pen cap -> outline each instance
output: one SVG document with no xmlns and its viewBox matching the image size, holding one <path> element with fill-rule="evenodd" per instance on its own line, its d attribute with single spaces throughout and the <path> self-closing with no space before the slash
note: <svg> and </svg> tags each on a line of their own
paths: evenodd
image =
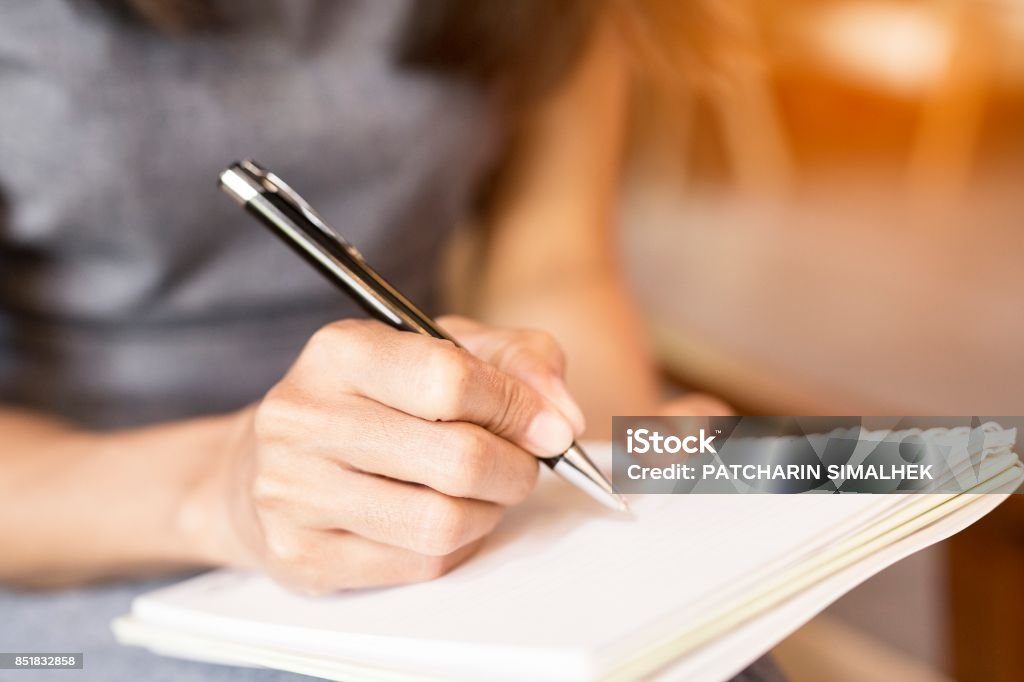
<svg viewBox="0 0 1024 682">
<path fill-rule="evenodd" d="M 252 162 L 240 162 L 234 164 L 220 174 L 219 179 L 221 189 L 241 206 L 245 206 L 249 201 L 259 195 L 260 191 L 257 176 L 248 170 L 244 168 L 243 164 Z"/>
</svg>

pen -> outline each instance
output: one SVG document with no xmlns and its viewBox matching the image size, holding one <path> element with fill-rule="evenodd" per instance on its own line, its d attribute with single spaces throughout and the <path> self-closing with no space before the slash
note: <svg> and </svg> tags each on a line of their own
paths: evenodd
<svg viewBox="0 0 1024 682">
<path fill-rule="evenodd" d="M 232 165 L 220 175 L 220 187 L 249 213 L 285 242 L 338 287 L 350 295 L 371 315 L 397 329 L 448 340 L 459 345 L 439 325 L 371 268 L 360 253 L 323 220 L 311 206 L 277 176 L 249 159 Z M 557 474 L 605 506 L 618 511 L 629 511 L 625 500 L 614 492 L 612 486 L 579 445 L 574 442 L 566 452 L 558 456 L 539 458 Z"/>
</svg>

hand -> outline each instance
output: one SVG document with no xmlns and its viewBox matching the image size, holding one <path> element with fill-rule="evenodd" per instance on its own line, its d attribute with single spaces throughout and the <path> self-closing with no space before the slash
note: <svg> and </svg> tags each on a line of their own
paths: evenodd
<svg viewBox="0 0 1024 682">
<path fill-rule="evenodd" d="M 424 580 L 439 576 L 467 558 L 498 522 L 505 508 L 523 501 L 534 485 L 538 469 L 537 457 L 561 454 L 584 429 L 582 413 L 565 389 L 563 355 L 552 338 L 539 332 L 496 329 L 450 316 L 439 321 L 468 351 L 446 341 L 398 331 L 374 321 L 349 320 L 328 325 L 313 336 L 290 371 L 257 405 L 237 415 L 235 438 L 200 487 L 210 516 L 223 521 L 210 525 L 206 541 L 215 562 L 262 570 L 289 587 L 313 593 Z"/>
</svg>

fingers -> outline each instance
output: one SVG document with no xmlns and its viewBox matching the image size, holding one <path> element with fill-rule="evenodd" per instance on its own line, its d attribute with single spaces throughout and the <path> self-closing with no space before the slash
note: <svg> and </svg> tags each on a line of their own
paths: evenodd
<svg viewBox="0 0 1024 682">
<path fill-rule="evenodd" d="M 308 530 L 296 533 L 289 529 L 282 530 L 268 529 L 265 562 L 268 573 L 278 582 L 292 589 L 311 594 L 325 594 L 344 589 L 379 587 L 431 580 L 442 576 L 470 557 L 480 546 L 480 542 L 470 543 L 447 555 L 441 556 L 424 555 L 399 547 L 379 543 L 364 537 L 340 531 Z"/>
<path fill-rule="evenodd" d="M 297 527 L 325 530 L 346 530 L 381 543 L 393 545 L 430 556 L 443 556 L 483 537 L 495 527 L 501 518 L 503 507 L 493 503 L 444 495 L 430 488 L 375 476 L 338 467 L 324 460 L 308 459 L 298 463 L 291 470 L 260 479 L 255 492 L 262 515 L 273 524 L 274 520 L 286 519 Z M 294 490 L 303 490 L 300 498 L 293 494 Z"/>
<path fill-rule="evenodd" d="M 439 319 L 439 323 L 454 336 L 474 355 L 527 384 L 554 404 L 570 422 L 577 436 L 582 434 L 586 427 L 584 416 L 576 401 L 570 395 L 564 380 L 565 366 L 565 355 L 557 342 L 551 335 L 539 330 L 511 329 L 501 329 L 487 326 L 459 316 L 446 316 Z"/>
<path fill-rule="evenodd" d="M 535 486 L 538 470 L 537 459 L 520 448 L 479 426 L 464 422 L 439 423 L 427 422 L 360 396 L 340 396 L 332 402 L 316 403 L 281 394 L 282 388 L 276 388 L 257 409 L 255 428 L 264 444 L 261 454 L 261 471 L 269 476 L 291 478 L 290 472 L 301 471 L 305 460 L 326 459 L 336 465 L 425 486 L 450 496 L 472 498 L 507 505 L 519 504 Z"/>
<path fill-rule="evenodd" d="M 347 467 L 405 482 L 421 484 L 449 496 L 475 499 L 513 506 L 523 501 L 534 487 L 539 472 L 536 458 L 513 444 L 477 425 L 463 422 L 439 423 L 427 422 L 364 398 L 357 397 L 346 401 L 344 420 L 323 420 L 314 440 L 315 453 Z M 338 443 L 358 443 L 357 447 L 339 448 Z"/>
<path fill-rule="evenodd" d="M 553 403 L 527 384 L 448 342 L 389 329 L 377 322 L 345 321 L 324 328 L 314 336 L 303 355 L 298 371 L 309 385 L 320 385 L 319 392 L 325 395 L 343 388 L 423 419 L 441 421 L 465 421 L 479 425 L 538 456 L 550 456 L 566 451 L 574 437 L 572 425 Z M 330 367 L 344 368 L 343 378 L 328 371 Z"/>
</svg>

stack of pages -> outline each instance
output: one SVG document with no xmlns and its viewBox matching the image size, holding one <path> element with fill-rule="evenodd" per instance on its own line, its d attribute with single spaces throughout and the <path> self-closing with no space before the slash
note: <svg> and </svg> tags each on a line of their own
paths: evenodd
<svg viewBox="0 0 1024 682">
<path fill-rule="evenodd" d="M 968 429 L 930 430 L 921 435 L 962 452 L 976 484 L 966 493 L 865 495 L 651 495 L 630 497 L 634 518 L 599 512 L 594 504 L 553 477 L 544 478 L 532 498 L 511 513 L 476 557 L 445 577 L 428 583 L 311 598 L 289 593 L 261 576 L 217 571 L 137 598 L 130 614 L 113 623 L 118 639 L 168 655 L 221 663 L 276 668 L 334 680 L 400 681 L 405 680 L 542 681 L 673 679 L 718 681 L 728 679 L 854 586 L 905 556 L 958 532 L 991 511 L 1022 482 L 1021 464 L 1012 450 L 1016 433 L 986 423 L 982 448 L 968 446 Z M 610 446 L 590 445 L 594 458 L 610 461 Z"/>
</svg>

